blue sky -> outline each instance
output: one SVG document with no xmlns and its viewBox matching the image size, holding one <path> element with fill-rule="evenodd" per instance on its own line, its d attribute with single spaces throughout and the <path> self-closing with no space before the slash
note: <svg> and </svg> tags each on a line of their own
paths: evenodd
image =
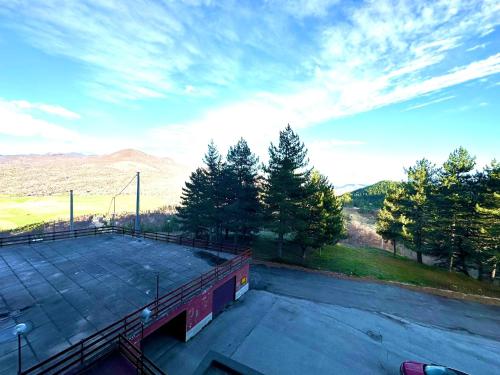
<svg viewBox="0 0 500 375">
<path fill-rule="evenodd" d="M 123 148 L 137 148 L 160 156 L 168 156 L 191 167 L 199 163 L 208 142 L 213 139 L 223 152 L 243 135 L 263 161 L 270 141 L 277 141 L 278 132 L 289 122 L 308 145 L 312 164 L 328 175 L 336 185 L 403 178 L 403 168 L 424 156 L 439 164 L 460 144 L 470 150 L 481 166 L 500 156 L 500 3 L 496 1 L 342 1 L 338 0 L 196 1 L 10 1 L 0 0 L 0 154 L 63 152 L 108 153 Z"/>
</svg>

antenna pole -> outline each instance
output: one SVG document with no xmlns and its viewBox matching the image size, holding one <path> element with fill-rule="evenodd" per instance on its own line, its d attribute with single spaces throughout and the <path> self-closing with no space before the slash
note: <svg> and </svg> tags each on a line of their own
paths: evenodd
<svg viewBox="0 0 500 375">
<path fill-rule="evenodd" d="M 74 229 L 74 221 L 73 204 L 73 190 L 70 190 L 70 230 L 73 231 Z"/>
<path fill-rule="evenodd" d="M 140 212 L 139 214 L 140 208 L 140 172 L 137 172 L 136 177 L 137 182 L 136 197 L 136 209 L 135 226 L 135 230 L 136 232 L 140 232 Z"/>
</svg>

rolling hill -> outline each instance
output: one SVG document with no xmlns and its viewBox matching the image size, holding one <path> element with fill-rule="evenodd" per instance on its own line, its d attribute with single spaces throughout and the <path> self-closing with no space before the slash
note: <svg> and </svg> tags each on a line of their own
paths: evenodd
<svg viewBox="0 0 500 375">
<path fill-rule="evenodd" d="M 0 195 L 19 196 L 48 196 L 65 194 L 72 188 L 76 195 L 113 195 L 119 192 L 131 179 L 137 171 L 141 171 L 141 193 L 146 196 L 152 195 L 165 197 L 169 202 L 175 203 L 178 199 L 182 185 L 189 171 L 180 164 L 169 158 L 156 157 L 137 150 L 128 149 L 105 155 L 96 155 L 88 156 L 74 153 L 66 154 L 0 156 Z M 131 184 L 125 193 L 135 193 L 135 185 Z"/>
</svg>

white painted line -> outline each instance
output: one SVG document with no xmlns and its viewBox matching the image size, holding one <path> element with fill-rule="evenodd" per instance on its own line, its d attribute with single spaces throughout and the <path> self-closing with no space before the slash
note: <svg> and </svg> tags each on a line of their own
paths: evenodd
<svg viewBox="0 0 500 375">
<path fill-rule="evenodd" d="M 200 332 L 202 328 L 206 326 L 212 319 L 212 313 L 209 313 L 208 315 L 199 322 L 186 333 L 186 342 L 193 337 L 199 332 Z"/>
<path fill-rule="evenodd" d="M 236 301 L 238 299 L 249 290 L 249 283 L 247 283 L 236 292 L 235 297 Z"/>
</svg>

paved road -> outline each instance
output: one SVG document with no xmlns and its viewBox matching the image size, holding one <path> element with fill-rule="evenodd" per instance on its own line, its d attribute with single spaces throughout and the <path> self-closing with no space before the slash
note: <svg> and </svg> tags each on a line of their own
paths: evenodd
<svg viewBox="0 0 500 375">
<path fill-rule="evenodd" d="M 318 273 L 297 271 L 284 268 L 275 268 L 258 265 L 252 267 L 252 288 L 290 297 L 303 298 L 313 301 L 360 309 L 377 313 L 390 314 L 412 321 L 441 328 L 474 334 L 500 341 L 500 307 L 481 304 L 422 293 L 386 284 L 370 283 L 365 281 L 345 280 L 328 277 Z"/>
<path fill-rule="evenodd" d="M 170 374 L 190 374 L 209 350 L 214 350 L 267 374 L 398 374 L 399 363 L 407 359 L 444 363 L 474 374 L 500 374 L 500 308 L 419 293 L 393 286 L 347 280 L 340 280 L 323 275 L 294 270 L 271 268 L 258 265 L 251 268 L 252 288 L 242 300 L 235 303 L 217 318 L 196 337 L 186 344 L 160 336 L 150 339 L 146 346 L 146 353 Z"/>
</svg>

